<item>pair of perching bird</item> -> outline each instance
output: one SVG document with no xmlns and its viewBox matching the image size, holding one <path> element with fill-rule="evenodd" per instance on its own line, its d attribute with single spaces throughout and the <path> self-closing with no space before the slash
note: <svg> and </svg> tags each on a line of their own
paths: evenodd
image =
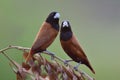
<svg viewBox="0 0 120 80">
<path fill-rule="evenodd" d="M 35 39 L 31 49 L 26 59 L 26 63 L 30 61 L 28 60 L 31 60 L 32 59 L 34 54 L 44 51 L 48 48 L 55 39 L 59 31 L 59 22 L 60 14 L 57 12 L 51 12 L 48 16 L 46 20 L 43 23 Z M 80 46 L 80 45 L 77 39 L 73 33 L 71 29 L 70 23 L 67 21 L 63 21 L 61 25 L 60 34 L 60 39 L 61 45 L 62 47 L 69 57 L 70 57 L 76 62 L 81 64 L 85 64 L 95 75 L 95 72 L 92 67 L 89 61 L 88 60 L 88 59 L 83 50 Z"/>
</svg>

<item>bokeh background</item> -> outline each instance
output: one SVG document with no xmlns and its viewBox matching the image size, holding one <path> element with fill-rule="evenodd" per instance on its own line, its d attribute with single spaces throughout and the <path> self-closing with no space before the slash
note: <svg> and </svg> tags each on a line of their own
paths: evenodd
<svg viewBox="0 0 120 80">
<path fill-rule="evenodd" d="M 50 12 L 55 11 L 57 11 L 61 13 L 60 23 L 64 20 L 69 20 L 71 24 L 73 31 L 77 37 L 86 53 L 90 61 L 96 72 L 96 75 L 92 74 L 90 70 L 85 66 L 81 64 L 80 68 L 98 80 L 119 80 L 120 78 L 120 26 L 120 0 L 0 0 L 0 49 L 4 48 L 11 44 L 12 45 L 16 45 L 28 47 L 31 47 L 32 44 L 37 32 L 38 32 L 40 26 Z M 9 65 L 9 61 L 1 54 L 0 55 L 0 80 L 16 80 L 14 74 Z M 64 53 L 60 45 L 59 39 L 59 35 L 54 43 L 47 49 L 53 52 L 54 52 L 59 56 L 65 59 L 69 59 L 69 57 L 65 54 Z M 16 50 L 11 50 L 7 51 L 8 55 L 18 62 L 22 62 L 23 60 L 21 52 Z"/>
</svg>

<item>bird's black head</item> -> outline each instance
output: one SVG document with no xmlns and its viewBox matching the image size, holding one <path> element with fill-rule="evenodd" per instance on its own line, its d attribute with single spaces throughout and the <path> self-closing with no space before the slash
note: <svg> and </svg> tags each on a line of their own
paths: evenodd
<svg viewBox="0 0 120 80">
<path fill-rule="evenodd" d="M 59 30 L 59 22 L 60 14 L 57 12 L 51 12 L 48 16 L 46 20 L 46 22 L 50 23 L 54 29 L 55 28 L 57 30 Z"/>
<path fill-rule="evenodd" d="M 71 27 L 69 21 L 63 21 L 61 25 L 61 32 L 72 32 L 71 29 Z"/>
<path fill-rule="evenodd" d="M 65 41 L 69 40 L 72 36 L 73 33 L 72 32 L 71 27 L 69 21 L 63 21 L 61 25 L 60 35 L 60 39 Z"/>
</svg>

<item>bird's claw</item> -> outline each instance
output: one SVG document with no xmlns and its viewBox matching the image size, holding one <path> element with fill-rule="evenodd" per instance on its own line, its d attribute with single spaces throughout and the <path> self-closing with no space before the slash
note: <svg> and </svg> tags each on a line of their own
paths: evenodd
<svg viewBox="0 0 120 80">
<path fill-rule="evenodd" d="M 54 60 L 55 54 L 51 53 L 53 54 L 49 54 L 51 55 L 51 60 Z"/>
<path fill-rule="evenodd" d="M 74 65 L 74 70 L 78 71 L 78 67 L 80 66 L 81 62 L 79 62 L 75 67 Z"/>
<path fill-rule="evenodd" d="M 49 53 L 47 54 L 51 55 L 51 60 L 55 60 L 54 59 L 55 54 L 53 53 Z"/>
<path fill-rule="evenodd" d="M 74 61 L 72 60 L 64 60 L 64 63 L 67 67 L 68 63 L 69 62 Z"/>
<path fill-rule="evenodd" d="M 64 60 L 64 63 L 67 67 L 68 65 L 69 60 L 68 62 L 68 60 Z"/>
<path fill-rule="evenodd" d="M 74 70 L 77 71 L 78 71 L 78 67 L 76 66 L 74 66 Z"/>
</svg>

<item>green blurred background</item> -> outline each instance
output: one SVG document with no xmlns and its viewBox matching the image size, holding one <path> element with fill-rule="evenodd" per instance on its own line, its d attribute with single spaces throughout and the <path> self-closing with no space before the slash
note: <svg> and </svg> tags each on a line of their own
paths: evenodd
<svg viewBox="0 0 120 80">
<path fill-rule="evenodd" d="M 96 80 L 119 80 L 120 78 L 120 26 L 120 0 L 0 0 L 0 49 L 4 48 L 9 45 L 16 45 L 28 47 L 31 47 L 32 44 L 37 32 L 38 32 L 39 28 L 49 13 L 53 11 L 57 11 L 61 13 L 60 23 L 64 20 L 69 20 L 71 24 L 73 30 L 81 44 L 81 45 L 85 51 L 90 61 L 96 72 L 94 76 L 91 72 L 86 66 L 82 65 L 79 67 L 83 70 L 92 76 L 96 78 Z M 0 55 L 0 80 L 16 80 L 14 74 L 11 69 L 9 65 L 9 61 L 1 54 Z M 65 59 L 66 59 L 70 58 L 65 54 L 60 46 L 59 40 L 59 36 L 58 36 L 54 43 L 48 48 L 51 51 L 56 53 L 56 55 L 60 56 Z M 23 60 L 22 56 L 21 51 L 14 50 L 10 50 L 6 52 L 10 54 L 7 54 L 12 57 L 15 61 L 22 62 Z"/>
</svg>

